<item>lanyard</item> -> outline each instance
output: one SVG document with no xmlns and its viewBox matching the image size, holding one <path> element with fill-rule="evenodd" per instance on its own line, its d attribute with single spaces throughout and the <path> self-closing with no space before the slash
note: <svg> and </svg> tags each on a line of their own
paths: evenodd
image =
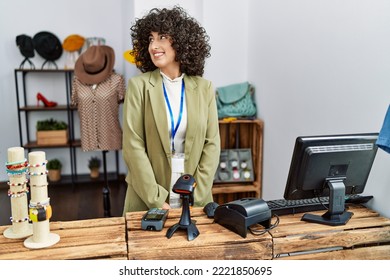
<svg viewBox="0 0 390 280">
<path fill-rule="evenodd" d="M 169 111 L 171 122 L 171 140 L 172 150 L 173 154 L 175 152 L 174 145 L 174 139 L 182 118 L 183 109 L 184 93 L 185 89 L 184 82 L 184 78 L 182 81 L 182 85 L 180 103 L 180 109 L 177 124 L 176 122 L 176 127 L 174 124 L 174 118 L 172 110 L 168 97 L 164 83 L 163 84 L 164 97 Z"/>
</svg>

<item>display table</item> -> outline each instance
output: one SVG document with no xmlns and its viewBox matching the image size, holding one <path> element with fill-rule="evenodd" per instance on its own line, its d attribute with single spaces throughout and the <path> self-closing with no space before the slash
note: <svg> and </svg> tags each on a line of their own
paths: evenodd
<svg viewBox="0 0 390 280">
<path fill-rule="evenodd" d="M 28 249 L 23 244 L 24 239 L 9 239 L 4 237 L 2 232 L 10 226 L 0 226 L 0 259 L 17 259 L 21 260 L 42 259 L 47 260 L 52 259 L 56 260 L 65 259 L 127 259 L 125 219 L 122 217 L 108 218 L 75 221 L 61 222 L 50 222 L 50 228 L 51 232 L 56 233 L 60 236 L 60 241 L 56 244 L 50 247 L 42 249 Z"/>
<path fill-rule="evenodd" d="M 213 223 L 213 219 L 209 219 L 203 212 L 203 208 L 192 208 L 191 213 L 192 220 L 196 220 L 196 225 L 200 233 L 198 237 L 191 241 L 187 241 L 187 232 L 184 230 L 177 230 L 169 240 L 165 235 L 168 229 L 179 221 L 181 214 L 181 209 L 171 209 L 163 231 L 145 231 L 141 229 L 141 218 L 145 211 L 127 213 L 126 218 L 128 242 L 128 259 L 150 260 L 154 259 L 169 260 L 191 259 L 206 260 L 213 260 L 234 259 L 238 260 L 251 259 L 271 259 L 272 255 L 272 239 L 270 235 L 266 234 L 259 236 L 255 236 L 250 233 L 244 238 L 218 224 Z"/>
<path fill-rule="evenodd" d="M 351 219 L 346 225 L 340 226 L 330 226 L 300 221 L 302 214 L 281 216 L 279 226 L 271 231 L 273 238 L 273 244 L 274 259 L 319 259 L 323 260 L 330 259 L 363 260 L 390 259 L 390 219 L 382 217 L 376 212 L 361 206 L 349 206 L 349 211 L 354 213 Z M 322 214 L 324 211 L 312 212 Z"/>
</svg>

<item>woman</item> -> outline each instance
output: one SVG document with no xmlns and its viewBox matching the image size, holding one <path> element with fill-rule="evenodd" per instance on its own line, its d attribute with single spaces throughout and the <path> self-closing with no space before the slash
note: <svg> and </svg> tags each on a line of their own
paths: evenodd
<svg viewBox="0 0 390 280">
<path fill-rule="evenodd" d="M 203 206 L 212 201 L 212 184 L 219 160 L 220 148 L 220 139 L 215 94 L 212 83 L 202 78 L 206 56 L 210 56 L 209 38 L 203 28 L 180 7 L 169 9 L 152 9 L 145 17 L 138 19 L 131 29 L 133 49 L 136 65 L 143 73 L 129 80 L 124 106 L 123 131 L 123 156 L 128 168 L 127 182 L 128 186 L 125 201 L 124 212 L 146 210 L 153 208 L 167 209 L 180 206 L 180 198 L 170 190 L 181 174 L 191 174 L 198 184 L 194 191 L 194 206 Z"/>
</svg>

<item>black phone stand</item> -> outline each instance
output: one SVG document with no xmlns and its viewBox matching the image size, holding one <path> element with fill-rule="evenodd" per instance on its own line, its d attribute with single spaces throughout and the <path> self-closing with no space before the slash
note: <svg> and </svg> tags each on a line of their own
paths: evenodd
<svg viewBox="0 0 390 280">
<path fill-rule="evenodd" d="M 167 239 L 171 238 L 174 233 L 179 229 L 183 229 L 187 230 L 187 235 L 188 241 L 191 241 L 195 239 L 199 234 L 199 232 L 195 224 L 195 221 L 191 220 L 190 212 L 190 208 L 189 208 L 191 196 L 193 194 L 181 194 L 180 197 L 182 200 L 182 212 L 181 217 L 179 223 L 175 224 L 169 228 L 166 234 Z"/>
</svg>

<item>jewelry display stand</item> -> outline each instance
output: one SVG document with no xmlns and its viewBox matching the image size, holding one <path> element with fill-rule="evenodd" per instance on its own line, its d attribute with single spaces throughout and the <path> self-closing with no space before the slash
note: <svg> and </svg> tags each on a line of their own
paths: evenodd
<svg viewBox="0 0 390 280">
<path fill-rule="evenodd" d="M 8 162 L 6 163 L 6 167 L 9 178 L 9 182 L 8 183 L 10 187 L 8 193 L 10 198 L 11 210 L 11 218 L 12 226 L 4 231 L 3 235 L 7 238 L 13 239 L 29 237 L 33 233 L 31 224 L 29 223 L 27 195 L 28 191 L 26 175 L 27 167 L 27 161 L 24 154 L 24 148 L 20 147 L 13 147 L 8 149 Z"/>
<path fill-rule="evenodd" d="M 52 210 L 50 204 L 50 198 L 48 197 L 46 160 L 45 151 L 29 152 L 29 168 L 30 180 L 31 198 L 29 206 L 30 220 L 32 220 L 33 228 L 33 235 L 24 241 L 24 246 L 33 249 L 49 247 L 57 243 L 60 239 L 59 235 L 50 232 L 50 227 L 49 220 L 52 214 Z"/>
</svg>

